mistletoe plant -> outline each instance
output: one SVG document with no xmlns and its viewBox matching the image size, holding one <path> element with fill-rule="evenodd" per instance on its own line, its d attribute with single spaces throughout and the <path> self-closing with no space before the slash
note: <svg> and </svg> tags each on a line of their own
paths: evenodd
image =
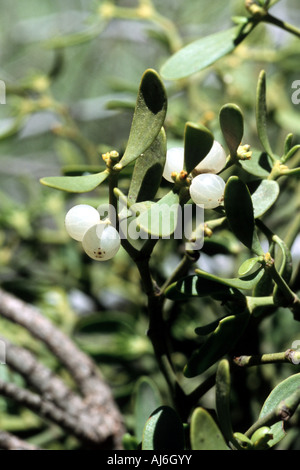
<svg viewBox="0 0 300 470">
<path fill-rule="evenodd" d="M 103 155 L 106 167 L 102 171 L 76 176 L 47 177 L 42 179 L 43 184 L 57 189 L 74 193 L 88 193 L 102 184 L 108 184 L 106 213 L 100 205 L 97 210 L 87 204 L 80 204 L 70 209 L 66 216 L 66 229 L 71 237 L 82 244 L 84 250 L 93 260 L 103 262 L 113 257 L 119 249 L 124 249 L 132 259 L 138 269 L 147 299 L 149 321 L 148 332 L 158 364 L 170 391 L 171 403 L 162 405 L 150 380 L 141 378 L 136 389 L 136 415 L 135 436 L 125 434 L 123 441 L 126 449 L 184 450 L 190 449 L 259 449 L 272 447 L 284 437 L 282 423 L 290 418 L 300 402 L 300 374 L 293 375 L 278 385 L 267 398 L 257 419 L 247 431 L 233 430 L 230 409 L 231 376 L 239 366 L 282 361 L 296 364 L 300 353 L 292 350 L 259 356 L 235 355 L 235 345 L 259 326 L 261 320 L 275 312 L 278 307 L 285 307 L 291 311 L 296 322 L 300 317 L 300 300 L 290 285 L 292 269 L 290 248 L 298 232 L 300 220 L 297 214 L 287 240 L 283 240 L 266 225 L 263 218 L 280 196 L 281 187 L 278 181 L 299 176 L 300 168 L 286 163 L 294 161 L 300 145 L 292 145 L 292 134 L 286 137 L 281 156 L 274 154 L 268 138 L 266 100 L 266 79 L 264 70 L 260 73 L 257 89 L 256 118 L 258 135 L 263 149 L 251 149 L 249 144 L 243 142 L 244 132 L 243 113 L 236 104 L 226 104 L 220 109 L 219 122 L 224 139 L 224 146 L 217 142 L 209 129 L 197 123 L 186 122 L 183 146 L 167 149 L 166 134 L 164 127 L 167 110 L 167 95 L 161 78 L 155 70 L 147 69 L 142 77 L 128 141 L 123 156 L 114 150 Z M 183 371 L 184 377 L 200 381 L 191 393 L 186 393 L 181 382 L 181 375 L 174 365 L 168 339 L 170 334 L 164 320 L 164 308 L 166 301 L 182 304 L 194 297 L 209 297 L 218 303 L 220 315 L 213 323 L 199 326 L 194 332 L 202 341 L 188 359 Z M 244 248 L 245 259 L 234 278 L 224 278 L 199 269 L 197 263 L 203 244 L 215 237 L 225 226 Z M 166 244 L 185 222 L 182 212 L 188 208 L 193 209 L 192 228 L 184 233 L 185 240 L 182 260 L 168 279 L 159 286 L 150 265 L 156 244 Z M 214 386 L 215 390 L 216 409 L 214 413 L 200 405 L 202 396 Z M 120 190 L 119 181 L 125 168 L 131 175 L 128 190 Z M 248 188 L 246 174 L 256 177 L 256 189 Z M 201 382 L 201 378 L 211 367 L 216 372 Z M 267 238 L 268 250 L 262 248 L 262 238 Z M 205 215 L 198 220 L 197 211 Z"/>
</svg>

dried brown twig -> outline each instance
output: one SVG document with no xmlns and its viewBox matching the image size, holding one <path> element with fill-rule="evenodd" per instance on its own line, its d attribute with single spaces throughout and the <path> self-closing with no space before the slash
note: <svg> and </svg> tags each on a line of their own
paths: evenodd
<svg viewBox="0 0 300 470">
<path fill-rule="evenodd" d="M 56 327 L 33 306 L 0 289 L 0 315 L 24 327 L 34 336 L 45 344 L 68 370 L 78 387 L 78 394 L 72 390 L 57 376 L 43 365 L 29 352 L 4 340 L 6 344 L 6 360 L 9 365 L 23 375 L 27 381 L 39 394 L 18 388 L 12 384 L 0 383 L 0 392 L 27 406 L 45 418 L 49 419 L 75 435 L 83 441 L 101 448 L 110 448 L 117 449 L 121 448 L 121 439 L 124 431 L 121 415 L 114 401 L 111 390 L 103 378 L 97 366 L 86 354 L 79 350 L 72 340 Z"/>
</svg>

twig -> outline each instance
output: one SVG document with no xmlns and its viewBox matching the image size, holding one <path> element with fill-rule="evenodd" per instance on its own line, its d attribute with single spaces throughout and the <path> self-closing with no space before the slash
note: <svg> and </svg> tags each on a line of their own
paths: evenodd
<svg viewBox="0 0 300 470">
<path fill-rule="evenodd" d="M 283 352 L 266 354 L 249 356 L 245 355 L 234 357 L 233 361 L 237 365 L 241 367 L 247 367 L 275 363 L 289 363 L 297 365 L 300 363 L 300 355 L 299 351 L 296 351 L 292 349 L 289 349 Z"/>
<path fill-rule="evenodd" d="M 97 434 L 97 424 L 93 415 L 93 410 L 85 403 L 83 398 L 78 395 L 65 384 L 61 378 L 56 375 L 49 369 L 38 361 L 30 352 L 21 347 L 12 344 L 2 337 L 0 337 L 0 340 L 4 341 L 6 349 L 6 364 L 11 367 L 22 375 L 30 385 L 34 387 L 41 395 L 41 400 L 45 400 L 48 402 L 52 402 L 71 418 L 76 420 L 74 421 L 76 428 L 80 429 L 80 433 L 86 441 L 90 441 L 92 435 L 92 443 L 99 442 L 99 437 Z"/>
<path fill-rule="evenodd" d="M 43 450 L 39 448 L 22 440 L 10 433 L 4 431 L 0 431 L 0 449 L 5 450 Z"/>
<path fill-rule="evenodd" d="M 78 425 L 79 420 L 74 417 L 69 415 L 49 401 L 41 398 L 38 394 L 32 393 L 31 391 L 21 388 L 14 384 L 0 380 L 0 393 L 4 396 L 14 400 L 18 403 L 25 406 L 45 419 L 50 420 L 64 429 L 68 432 L 70 432 L 81 440 L 87 440 L 97 445 L 99 440 L 95 430 L 92 430 L 89 426 L 89 430 L 85 429 L 82 425 Z"/>
<path fill-rule="evenodd" d="M 95 363 L 85 354 L 77 348 L 70 338 L 60 331 L 34 307 L 22 301 L 0 289 L 0 313 L 6 318 L 24 327 L 32 334 L 46 345 L 70 372 L 84 398 L 84 404 L 90 408 L 91 424 L 97 431 L 99 442 L 108 442 L 108 438 L 112 441 L 109 445 L 113 448 L 121 448 L 121 440 L 124 430 L 121 415 L 113 399 L 111 391 L 108 385 L 103 379 Z"/>
<path fill-rule="evenodd" d="M 6 364 L 23 376 L 29 384 L 35 388 L 41 395 L 44 398 L 55 403 L 67 412 L 74 415 L 78 415 L 78 412 L 82 412 L 83 404 L 82 397 L 76 394 L 56 375 L 49 369 L 37 360 L 34 355 L 24 348 L 12 344 L 5 338 L 0 336 L 0 340 L 4 342 L 6 353 Z"/>
</svg>

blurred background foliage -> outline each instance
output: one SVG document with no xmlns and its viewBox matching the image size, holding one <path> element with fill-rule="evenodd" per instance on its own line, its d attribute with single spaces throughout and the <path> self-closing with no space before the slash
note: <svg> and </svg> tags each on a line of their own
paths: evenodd
<svg viewBox="0 0 300 470">
<path fill-rule="evenodd" d="M 164 401 L 168 401 L 167 391 L 159 373 L 146 333 L 147 321 L 144 298 L 137 271 L 123 250 L 108 263 L 95 263 L 83 254 L 79 245 L 67 237 L 64 228 L 64 216 L 69 207 L 84 200 L 96 206 L 107 201 L 107 186 L 103 185 L 91 194 L 75 196 L 41 186 L 40 177 L 83 172 L 85 165 L 102 166 L 101 153 L 114 149 L 122 153 L 128 136 L 140 78 L 147 67 L 159 70 L 168 57 L 182 46 L 198 38 L 228 27 L 232 24 L 231 17 L 245 14 L 244 1 L 166 0 L 162 1 L 132 0 L 107 1 L 85 0 L 45 1 L 29 0 L 25 2 L 1 0 L 0 35 L 0 78 L 6 84 L 6 104 L 0 105 L 0 285 L 17 296 L 42 308 L 43 312 L 99 363 L 122 411 L 129 431 L 134 427 L 132 393 L 136 380 L 143 375 L 151 376 L 161 392 Z M 261 69 L 266 70 L 270 141 L 276 153 L 282 154 L 284 139 L 289 132 L 294 133 L 294 145 L 300 141 L 300 107 L 291 102 L 292 82 L 299 78 L 299 39 L 273 26 L 260 26 L 229 56 L 186 80 L 166 83 L 169 102 L 166 126 L 169 147 L 181 144 L 186 120 L 204 124 L 222 141 L 218 121 L 218 113 L 222 105 L 231 102 L 238 104 L 245 116 L 245 143 L 260 148 L 256 132 L 254 104 L 257 78 Z M 232 399 L 234 428 L 243 431 L 255 419 L 264 400 L 273 387 L 298 367 L 284 364 L 263 366 L 239 372 Z M 220 306 L 207 298 L 188 301 L 185 305 L 168 303 L 165 314 L 171 332 L 174 361 L 180 372 L 197 341 L 194 328 L 220 316 Z M 46 424 L 34 415 L 6 399 L 0 397 L 0 428 L 17 433 L 32 441 L 53 448 L 62 446 L 72 448 L 74 441 L 43 437 Z M 280 308 L 276 314 L 261 323 L 256 345 L 244 343 L 242 353 L 275 352 L 289 348 L 294 340 L 299 339 L 300 329 L 289 314 Z M 228 277 L 235 276 L 244 255 L 238 242 L 226 232 L 219 234 L 219 243 L 207 243 L 201 253 L 198 266 Z M 44 362 L 63 375 L 61 367 L 39 342 L 35 341 L 22 328 L 0 319 L 0 334 L 31 350 Z M 296 178 L 268 215 L 268 225 L 283 237 L 298 205 L 291 195 L 300 181 Z M 170 274 L 180 258 L 182 247 L 178 241 L 163 241 L 155 248 L 152 265 L 155 276 L 160 283 Z M 299 0 L 283 0 L 274 6 L 271 12 L 297 26 L 300 19 Z M 18 383 L 23 379 L 5 366 L 0 365 L 0 377 Z M 292 436 L 280 445 L 296 449 L 300 443 Z M 299 236 L 293 246 L 294 262 L 300 263 Z M 182 379 L 188 391 L 198 384 L 198 379 Z M 121 190 L 128 188 L 130 173 L 122 173 Z M 213 407 L 213 394 L 209 392 L 203 398 L 204 406 Z"/>
</svg>

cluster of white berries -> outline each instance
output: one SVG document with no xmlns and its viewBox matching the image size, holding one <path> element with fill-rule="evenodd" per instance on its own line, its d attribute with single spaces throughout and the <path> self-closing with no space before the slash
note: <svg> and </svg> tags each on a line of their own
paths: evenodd
<svg viewBox="0 0 300 470">
<path fill-rule="evenodd" d="M 117 231 L 108 220 L 101 221 L 100 217 L 100 213 L 92 206 L 85 204 L 80 204 L 71 208 L 67 213 L 65 219 L 65 225 L 67 233 L 74 239 L 81 242 L 84 250 L 89 257 L 98 261 L 105 261 L 110 259 L 115 256 L 119 249 L 121 244 L 119 233 Z"/>
<path fill-rule="evenodd" d="M 191 198 L 195 204 L 202 205 L 207 209 L 212 209 L 219 206 L 223 200 L 225 186 L 225 182 L 221 177 L 217 175 L 225 166 L 226 162 L 226 153 L 220 143 L 215 140 L 211 149 L 207 155 L 195 168 L 192 173 L 195 175 L 192 179 L 191 184 L 189 189 Z M 172 174 L 182 172 L 184 165 L 184 148 L 176 147 L 168 150 L 163 175 L 166 180 L 173 182 Z"/>
</svg>

